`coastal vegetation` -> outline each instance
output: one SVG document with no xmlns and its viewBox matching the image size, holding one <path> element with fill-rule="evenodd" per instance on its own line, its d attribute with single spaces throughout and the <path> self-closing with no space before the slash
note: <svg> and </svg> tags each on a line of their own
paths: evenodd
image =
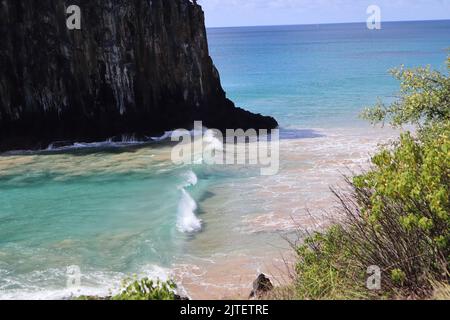
<svg viewBox="0 0 450 320">
<path fill-rule="evenodd" d="M 317 232 L 309 236 L 301 245 L 296 247 L 297 259 L 293 282 L 290 286 L 276 289 L 270 294 L 269 298 L 300 299 L 442 299 L 449 298 L 450 219 L 450 76 L 426 68 L 406 69 L 402 67 L 391 72 L 401 83 L 400 97 L 390 105 L 381 103 L 364 111 L 363 117 L 375 124 L 387 122 L 396 127 L 408 125 L 413 126 L 413 130 L 404 132 L 394 143 L 383 147 L 371 158 L 371 166 L 368 171 L 345 179 L 348 189 L 332 189 L 340 204 L 338 215 L 343 221 L 324 232 Z M 380 286 L 375 288 L 368 286 L 372 270 L 380 270 Z M 450 56 L 446 62 L 450 71 Z"/>
<path fill-rule="evenodd" d="M 120 293 L 112 297 L 112 300 L 175 300 L 175 292 L 176 287 L 175 283 L 171 281 L 163 282 L 159 280 L 156 281 L 146 278 L 139 280 L 126 280 L 123 284 L 123 288 Z"/>
<path fill-rule="evenodd" d="M 172 281 L 164 282 L 159 280 L 155 281 L 148 278 L 143 278 L 141 279 L 125 279 L 122 283 L 122 288 L 118 294 L 108 297 L 86 296 L 77 297 L 77 300 L 113 300 L 120 301 L 124 300 L 129 301 L 146 300 L 144 301 L 155 300 L 175 300 L 180 298 L 175 294 L 176 284 Z"/>
</svg>

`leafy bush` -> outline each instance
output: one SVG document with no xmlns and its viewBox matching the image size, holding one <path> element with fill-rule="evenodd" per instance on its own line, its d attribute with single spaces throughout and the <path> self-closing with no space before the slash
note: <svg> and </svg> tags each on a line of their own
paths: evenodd
<svg viewBox="0 0 450 320">
<path fill-rule="evenodd" d="M 364 277 L 364 272 L 359 268 L 357 268 L 352 260 L 348 239 L 345 235 L 344 229 L 340 226 L 333 226 L 326 234 L 316 233 L 305 240 L 304 244 L 297 248 L 298 259 L 295 270 L 297 275 L 295 282 L 294 298 L 299 299 L 327 300 L 334 299 L 362 299 L 367 297 L 368 293 L 363 286 L 365 282 Z"/>
<path fill-rule="evenodd" d="M 390 272 L 392 276 L 385 279 L 385 284 L 388 288 L 407 289 L 413 294 L 425 294 L 428 289 L 427 278 L 431 276 L 438 280 L 446 271 L 450 250 L 449 242 L 450 238 L 450 130 L 447 128 L 446 134 L 424 142 L 418 141 L 409 134 L 402 135 L 400 141 L 393 150 L 383 150 L 373 158 L 374 169 L 365 174 L 355 177 L 351 183 L 353 189 L 351 197 L 336 192 L 341 201 L 354 242 L 362 246 L 362 250 L 353 252 L 364 265 L 378 265 L 384 270 Z"/>
<path fill-rule="evenodd" d="M 97 296 L 81 296 L 74 299 L 79 300 L 128 300 L 176 300 L 177 297 L 175 293 L 176 286 L 174 282 L 171 281 L 165 282 L 158 280 L 156 282 L 150 279 L 146 278 L 140 280 L 128 278 L 124 280 L 122 284 L 122 288 L 120 293 L 114 296 L 101 297 Z"/>
<path fill-rule="evenodd" d="M 429 67 L 412 69 L 406 69 L 403 67 L 391 70 L 392 75 L 401 82 L 400 98 L 389 106 L 379 102 L 376 106 L 367 108 L 363 113 L 362 116 L 373 123 L 378 123 L 387 121 L 394 126 L 399 126 L 409 123 L 426 126 L 436 122 L 447 121 L 450 119 L 450 80 L 449 76 L 433 70 Z M 447 66 L 450 71 L 450 55 L 447 59 Z"/>
<path fill-rule="evenodd" d="M 415 139 L 409 134 L 403 135 L 393 150 L 384 149 L 372 159 L 374 167 L 369 172 L 347 180 L 350 190 L 333 190 L 341 205 L 340 214 L 344 218 L 341 226 L 335 226 L 325 233 L 318 233 L 306 239 L 304 245 L 297 248 L 298 260 L 297 266 L 296 295 L 302 299 L 353 299 L 373 297 L 379 293 L 367 291 L 364 287 L 367 267 L 377 265 L 382 271 L 382 296 L 421 297 L 429 296 L 434 289 L 430 280 L 444 282 L 448 281 L 448 263 L 450 255 L 450 130 L 446 130 L 447 134 L 422 142 Z"/>
<path fill-rule="evenodd" d="M 410 132 L 403 133 L 397 142 L 380 150 L 372 159 L 372 168 L 366 173 L 347 179 L 349 190 L 332 190 L 340 202 L 340 213 L 344 218 L 341 226 L 331 228 L 328 232 L 310 237 L 297 251 L 298 255 L 296 291 L 300 298 L 322 299 L 372 297 L 375 293 L 382 297 L 431 297 L 436 283 L 448 284 L 450 252 L 450 82 L 449 77 L 428 68 L 409 70 L 402 68 L 392 72 L 401 82 L 401 97 L 388 107 L 381 103 L 365 111 L 364 116 L 373 122 L 388 121 L 395 126 L 413 124 L 418 128 L 417 135 Z M 365 271 L 374 264 L 382 269 L 382 291 L 378 293 L 371 292 L 364 288 Z M 450 69 L 450 57 L 447 63 Z"/>
<path fill-rule="evenodd" d="M 112 300 L 175 300 L 175 292 L 176 287 L 175 283 L 171 281 L 165 282 L 161 282 L 160 280 L 154 281 L 147 278 L 139 280 L 125 280 L 123 285 L 124 289 L 117 295 L 112 297 Z"/>
</svg>

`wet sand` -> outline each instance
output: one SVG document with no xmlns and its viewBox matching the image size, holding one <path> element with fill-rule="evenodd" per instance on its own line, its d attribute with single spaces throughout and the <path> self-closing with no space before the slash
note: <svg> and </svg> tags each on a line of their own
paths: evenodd
<svg viewBox="0 0 450 320">
<path fill-rule="evenodd" d="M 280 145 L 281 167 L 279 174 L 274 176 L 255 176 L 215 186 L 210 190 L 213 195 L 201 203 L 200 207 L 205 213 L 202 217 L 207 227 L 191 241 L 190 246 L 204 259 L 174 267 L 174 273 L 191 298 L 196 299 L 247 299 L 251 289 L 252 283 L 261 272 L 270 275 L 275 284 L 286 283 L 289 275 L 288 269 L 293 267 L 293 252 L 286 238 L 292 241 L 299 241 L 298 230 L 321 230 L 338 219 L 333 208 L 337 203 L 329 188 L 343 184 L 342 175 L 361 172 L 369 166 L 371 157 L 379 146 L 398 136 L 398 132 L 390 129 L 366 129 L 317 130 L 323 136 L 315 138 L 282 140 Z M 208 252 L 222 252 L 207 256 Z M 285 257 L 290 262 L 286 265 Z"/>
<path fill-rule="evenodd" d="M 237 170 L 230 178 L 214 180 L 201 199 L 197 199 L 198 209 L 196 213 L 202 221 L 202 231 L 185 237 L 181 251 L 167 271 L 169 277 L 173 277 L 188 296 L 194 299 L 247 299 L 254 281 L 260 272 L 270 276 L 274 284 L 283 284 L 289 280 L 289 270 L 294 264 L 293 250 L 287 240 L 299 241 L 298 230 L 320 230 L 339 218 L 333 215 L 336 202 L 328 188 L 342 184 L 342 175 L 363 170 L 369 166 L 370 155 L 376 151 L 378 145 L 398 136 L 398 132 L 389 129 L 345 128 L 340 129 L 314 129 L 309 137 L 291 137 L 280 141 L 280 172 L 273 176 L 263 176 L 249 172 L 247 168 L 202 168 L 200 179 L 208 180 L 222 171 Z M 61 154 L 57 156 L 29 155 L 0 157 L 0 174 L 26 176 L 48 171 L 58 179 L 101 174 L 126 173 L 170 172 L 172 165 L 170 161 L 170 147 L 156 148 L 138 148 L 131 150 L 75 157 L 71 154 Z M 133 236 L 121 240 L 115 234 L 117 242 L 99 242 L 100 247 L 113 252 L 124 243 L 133 242 Z M 60 243 L 62 249 L 67 250 L 78 244 L 67 240 Z M 106 279 L 103 283 L 114 284 Z"/>
</svg>

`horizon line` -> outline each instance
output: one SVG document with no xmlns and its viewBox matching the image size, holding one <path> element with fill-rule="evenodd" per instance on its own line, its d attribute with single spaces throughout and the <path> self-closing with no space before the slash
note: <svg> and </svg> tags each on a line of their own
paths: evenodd
<svg viewBox="0 0 450 320">
<path fill-rule="evenodd" d="M 251 25 L 229 26 L 220 26 L 206 27 L 206 29 L 213 29 L 236 28 L 240 28 L 263 27 L 272 27 L 295 26 L 307 26 L 330 25 L 353 24 L 365 24 L 367 21 L 355 21 L 353 22 L 327 22 L 313 23 L 285 24 L 263 25 L 265 24 L 257 25 Z M 382 23 L 397 23 L 418 22 L 431 22 L 446 21 L 450 21 L 450 19 L 426 19 L 422 20 L 396 20 L 382 21 Z"/>
</svg>

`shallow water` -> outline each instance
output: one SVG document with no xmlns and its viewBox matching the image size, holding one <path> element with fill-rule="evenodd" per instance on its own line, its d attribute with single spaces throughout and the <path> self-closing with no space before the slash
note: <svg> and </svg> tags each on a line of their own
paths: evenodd
<svg viewBox="0 0 450 320">
<path fill-rule="evenodd" d="M 211 53 L 220 71 L 225 89 L 237 105 L 277 117 L 282 127 L 280 149 L 280 172 L 274 176 L 261 176 L 258 169 L 245 166 L 209 166 L 205 165 L 177 166 L 170 161 L 171 147 L 164 143 L 113 146 L 107 143 L 91 146 L 79 144 L 73 149 L 0 156 L 0 298 L 29 298 L 38 299 L 59 298 L 80 294 L 105 294 L 117 289 L 122 278 L 135 274 L 163 278 L 174 277 L 192 298 L 246 297 L 252 280 L 260 271 L 278 275 L 284 264 L 283 255 L 289 255 L 288 244 L 283 238 L 299 228 L 319 228 L 330 222 L 326 212 L 332 212 L 334 201 L 328 186 L 341 183 L 341 174 L 367 167 L 369 156 L 381 144 L 398 134 L 390 129 L 371 128 L 356 118 L 361 106 L 373 104 L 378 96 L 390 100 L 395 94 L 398 85 L 385 71 L 401 63 L 411 66 L 430 64 L 439 69 L 444 69 L 445 49 L 450 43 L 450 22 L 386 24 L 381 32 L 369 33 L 362 24 L 315 26 L 245 28 L 209 30 Z M 79 265 L 82 276 L 80 290 L 67 288 L 67 266 Z"/>
</svg>

